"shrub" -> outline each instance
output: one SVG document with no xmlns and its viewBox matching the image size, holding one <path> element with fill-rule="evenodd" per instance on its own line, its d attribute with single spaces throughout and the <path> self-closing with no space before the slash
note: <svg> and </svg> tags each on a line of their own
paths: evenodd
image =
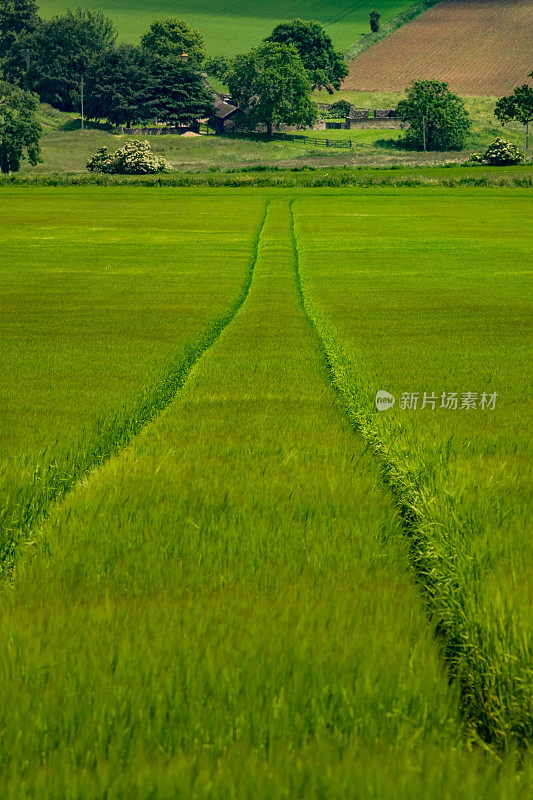
<svg viewBox="0 0 533 800">
<path fill-rule="evenodd" d="M 471 164 L 484 164 L 485 162 L 485 158 L 483 154 L 477 153 L 472 153 L 466 163 Z"/>
<path fill-rule="evenodd" d="M 525 156 L 515 145 L 503 139 L 498 137 L 488 148 L 484 155 L 484 160 L 491 165 L 510 165 L 517 164 L 524 160 Z"/>
<path fill-rule="evenodd" d="M 371 31 L 375 33 L 379 31 L 380 25 L 380 13 L 374 10 L 370 12 L 370 25 Z"/>
<path fill-rule="evenodd" d="M 169 167 L 166 161 L 152 152 L 148 141 L 131 140 L 118 149 L 115 153 L 109 154 L 106 147 L 98 149 L 94 156 L 87 163 L 87 169 L 92 172 L 127 175 L 136 175 L 153 174 L 167 171 Z"/>
<path fill-rule="evenodd" d="M 345 100 L 340 100 L 331 105 L 329 109 L 329 114 L 333 117 L 346 117 L 350 114 L 351 106 L 349 102 Z"/>
</svg>

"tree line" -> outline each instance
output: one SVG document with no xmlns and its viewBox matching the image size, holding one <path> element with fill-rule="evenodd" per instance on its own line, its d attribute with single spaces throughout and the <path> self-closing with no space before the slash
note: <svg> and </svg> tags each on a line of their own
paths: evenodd
<svg viewBox="0 0 533 800">
<path fill-rule="evenodd" d="M 8 82 L 37 94 L 42 101 L 64 111 L 79 111 L 84 94 L 84 112 L 88 119 L 106 120 L 116 125 L 128 125 L 156 120 L 168 124 L 183 124 L 207 115 L 212 109 L 213 99 L 201 77 L 206 66 L 206 51 L 202 36 L 181 20 L 173 18 L 155 21 L 141 40 L 140 45 L 118 44 L 115 24 L 101 12 L 78 8 L 48 20 L 39 18 L 36 0 L 4 0 L 0 9 L 0 69 Z M 278 25 L 262 45 L 231 61 L 212 59 L 207 64 L 217 70 L 222 62 L 231 93 L 250 117 L 251 124 L 264 123 L 269 129 L 279 123 L 308 125 L 314 119 L 314 108 L 309 96 L 312 88 L 338 89 L 348 71 L 342 54 L 334 50 L 330 37 L 319 23 L 296 20 Z"/>
<path fill-rule="evenodd" d="M 0 67 L 6 81 L 37 94 L 40 100 L 64 111 L 80 111 L 83 90 L 85 97 L 85 113 L 88 118 L 126 125 L 137 122 L 156 119 L 171 124 L 190 121 L 206 114 L 212 105 L 212 100 L 202 81 L 201 68 L 205 53 L 200 35 L 178 20 L 155 21 L 138 46 L 117 43 L 117 32 L 113 22 L 101 12 L 78 8 L 48 20 L 39 19 L 35 0 L 4 0 L 0 13 Z M 186 61 L 181 58 L 183 53 L 189 54 Z"/>
</svg>

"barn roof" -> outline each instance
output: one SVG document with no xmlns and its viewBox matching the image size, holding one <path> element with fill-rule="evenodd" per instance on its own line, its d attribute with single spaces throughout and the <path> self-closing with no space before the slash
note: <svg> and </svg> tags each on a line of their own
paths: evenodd
<svg viewBox="0 0 533 800">
<path fill-rule="evenodd" d="M 205 87 L 213 94 L 213 102 L 215 111 L 215 115 L 218 119 L 225 120 L 230 118 L 239 110 L 238 106 L 232 103 L 230 99 L 214 90 L 209 82 L 207 75 L 205 74 L 202 76 Z"/>
</svg>

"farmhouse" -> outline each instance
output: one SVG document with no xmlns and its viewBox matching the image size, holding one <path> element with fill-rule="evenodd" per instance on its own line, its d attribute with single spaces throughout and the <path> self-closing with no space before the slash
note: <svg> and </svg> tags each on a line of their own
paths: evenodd
<svg viewBox="0 0 533 800">
<path fill-rule="evenodd" d="M 240 113 L 240 109 L 230 98 L 215 91 L 209 82 L 207 74 L 202 75 L 204 85 L 209 92 L 213 95 L 213 110 L 209 118 L 209 124 L 219 135 L 233 130 L 235 126 L 234 118 Z"/>
</svg>

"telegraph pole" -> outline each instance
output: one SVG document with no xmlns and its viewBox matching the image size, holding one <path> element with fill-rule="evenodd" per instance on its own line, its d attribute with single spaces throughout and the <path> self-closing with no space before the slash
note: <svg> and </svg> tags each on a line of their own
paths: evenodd
<svg viewBox="0 0 533 800">
<path fill-rule="evenodd" d="M 81 80 L 81 130 L 84 130 L 84 78 L 82 75 Z"/>
</svg>

